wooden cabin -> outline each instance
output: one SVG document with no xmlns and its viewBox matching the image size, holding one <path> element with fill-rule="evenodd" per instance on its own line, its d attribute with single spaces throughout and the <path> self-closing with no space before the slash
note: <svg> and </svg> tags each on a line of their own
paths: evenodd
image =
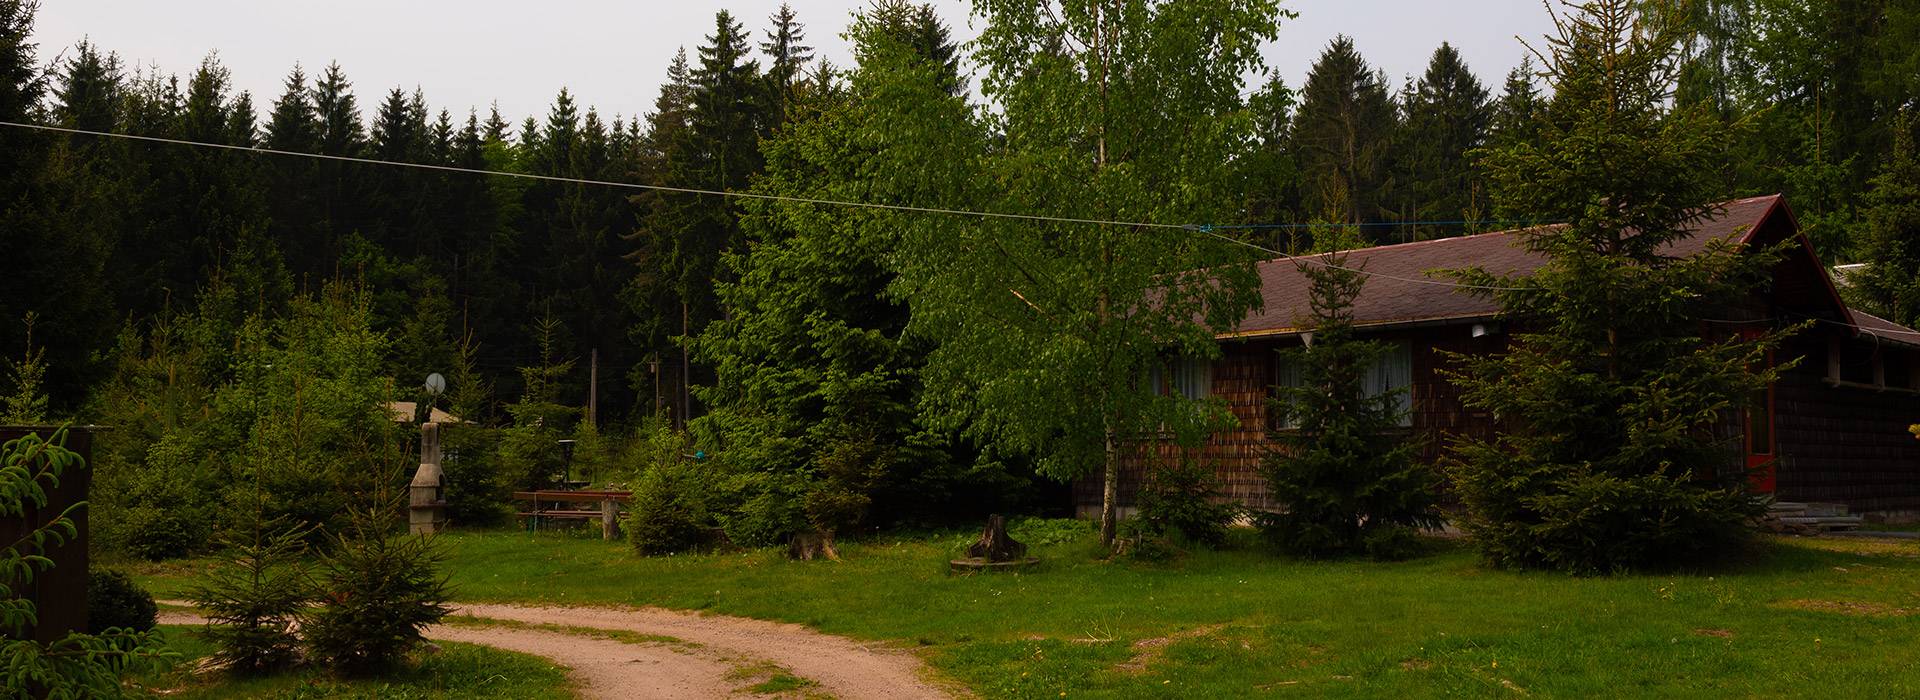
<svg viewBox="0 0 1920 700">
<path fill-rule="evenodd" d="M 1790 339 L 1773 359 L 1800 358 L 1764 398 L 1723 426 L 1731 442 L 1739 442 L 1746 465 L 1773 464 L 1772 473 L 1756 476 L 1753 487 L 1784 501 L 1839 502 L 1856 511 L 1920 512 L 1920 442 L 1907 428 L 1920 420 L 1920 333 L 1846 306 L 1782 197 L 1775 195 L 1727 202 L 1718 216 L 1674 246 L 1680 256 L 1701 250 L 1709 239 L 1728 238 L 1753 249 L 1791 240 L 1790 251 L 1775 267 L 1772 284 L 1744 308 L 1724 310 L 1701 323 L 1730 332 L 1813 318 L 1815 327 Z M 1354 307 L 1356 322 L 1367 336 L 1390 342 L 1398 349 L 1375 367 L 1367 388 L 1381 392 L 1403 389 L 1407 434 L 1424 439 L 1426 460 L 1437 460 L 1452 435 L 1488 435 L 1495 428 L 1489 415 L 1464 408 L 1455 389 L 1438 374 L 1445 352 L 1494 353 L 1506 347 L 1506 332 L 1495 303 L 1442 283 L 1432 270 L 1478 266 L 1497 273 L 1525 273 L 1541 264 L 1542 258 L 1524 249 L 1516 232 L 1499 232 L 1350 251 L 1348 265 L 1364 267 L 1370 278 Z M 1276 350 L 1301 345 L 1309 282 L 1290 259 L 1260 263 L 1264 309 L 1247 317 L 1235 331 L 1219 336 L 1223 356 L 1216 360 L 1177 360 L 1169 386 L 1192 397 L 1223 396 L 1240 422 L 1236 428 L 1218 433 L 1189 457 L 1213 465 L 1227 497 L 1255 508 L 1276 509 L 1257 470 L 1270 431 L 1286 429 L 1271 422 L 1266 405 L 1274 386 L 1292 379 Z M 1121 503 L 1130 507 L 1147 465 L 1183 457 L 1179 448 L 1143 445 L 1122 470 Z M 1075 508 L 1083 515 L 1098 515 L 1100 491 L 1097 475 L 1074 486 Z"/>
</svg>

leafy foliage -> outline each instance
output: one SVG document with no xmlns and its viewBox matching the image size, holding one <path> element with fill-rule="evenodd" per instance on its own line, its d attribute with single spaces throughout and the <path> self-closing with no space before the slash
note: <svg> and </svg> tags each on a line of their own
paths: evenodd
<svg viewBox="0 0 1920 700">
<path fill-rule="evenodd" d="M 78 502 L 40 523 L 30 523 L 24 536 L 0 549 L 0 665 L 0 677 L 9 696 L 21 698 L 121 697 L 119 674 L 129 669 L 157 665 L 167 659 L 163 638 L 157 633 L 118 629 L 95 635 L 77 631 L 49 644 L 26 638 L 19 633 L 37 622 L 35 603 L 13 592 L 55 564 L 45 554 L 50 548 L 74 543 L 79 533 L 72 516 L 86 506 Z M 87 467 L 78 455 L 64 448 L 66 436 L 64 427 L 45 439 L 34 433 L 0 444 L 0 517 L 25 520 L 31 511 L 38 517 L 49 502 L 46 489 L 58 483 L 63 474 Z"/>
<path fill-rule="evenodd" d="M 1676 565 L 1736 550 L 1748 535 L 1747 520 L 1758 512 L 1729 444 L 1714 433 L 1717 426 L 1778 375 L 1779 368 L 1757 369 L 1789 327 L 1749 341 L 1729 332 L 1702 337 L 1700 311 L 1737 304 L 1760 287 L 1776 251 L 1740 251 L 1732 241 L 1710 240 L 1698 254 L 1676 258 L 1665 249 L 1713 214 L 1710 167 L 1727 134 L 1700 108 L 1668 107 L 1675 39 L 1669 19 L 1628 0 L 1601 0 L 1579 5 L 1552 42 L 1546 68 L 1556 88 L 1539 145 L 1515 143 L 1488 157 L 1495 195 L 1512 208 L 1543 212 L 1567 225 L 1527 231 L 1523 243 L 1547 261 L 1529 276 L 1505 276 L 1472 269 L 1459 278 L 1486 288 L 1519 327 L 1505 356 L 1456 356 L 1452 374 L 1467 407 L 1496 415 L 1502 434 L 1492 439 L 1465 438 L 1455 444 L 1449 463 L 1467 512 L 1461 523 L 1488 560 L 1500 566 L 1551 568 L 1581 573 Z"/>
<path fill-rule="evenodd" d="M 1391 349 L 1385 343 L 1356 338 L 1351 307 L 1367 280 L 1362 274 L 1346 267 L 1346 255 L 1328 254 L 1295 263 L 1310 281 L 1309 300 L 1313 318 L 1301 320 L 1313 329 L 1312 345 L 1283 352 L 1283 360 L 1298 369 L 1298 386 L 1280 387 L 1270 408 L 1295 428 L 1272 433 L 1269 451 L 1262 459 L 1262 471 L 1274 499 L 1285 504 L 1284 512 L 1265 515 L 1262 523 L 1267 533 L 1283 550 L 1306 556 L 1332 556 L 1374 551 L 1376 539 L 1392 537 L 1390 531 L 1439 526 L 1437 475 L 1416 460 L 1419 445 L 1401 436 L 1401 410 L 1394 394 L 1367 395 L 1366 372 Z"/>
<path fill-rule="evenodd" d="M 1162 428 L 1189 444 L 1225 417 L 1220 405 L 1164 395 L 1141 380 L 1166 351 L 1210 358 L 1214 334 L 1238 321 L 1257 301 L 1252 270 L 1237 250 L 1209 237 L 1109 225 L 939 217 L 899 218 L 904 233 L 893 293 L 909 301 L 912 332 L 937 342 L 922 373 L 927 389 L 920 403 L 936 428 L 958 431 L 1011 454 L 1035 456 L 1042 474 L 1064 481 L 1104 472 L 1103 540 L 1115 535 L 1119 444 Z M 1036 12 L 1029 2 L 986 0 L 975 5 L 983 19 L 976 57 L 983 69 L 982 93 L 995 109 L 979 112 L 957 99 L 929 99 L 888 106 L 890 128 L 914 137 L 891 151 L 876 176 L 926 183 L 930 191 L 901 203 L 966 203 L 991 209 L 1087 219 L 1202 222 L 1238 219 L 1233 169 L 1222 167 L 1253 137 L 1253 123 L 1242 102 L 1243 77 L 1261 66 L 1257 44 L 1273 36 L 1283 13 L 1271 2 L 1217 5 L 1170 2 L 1069 4 L 1056 12 Z"/>
</svg>

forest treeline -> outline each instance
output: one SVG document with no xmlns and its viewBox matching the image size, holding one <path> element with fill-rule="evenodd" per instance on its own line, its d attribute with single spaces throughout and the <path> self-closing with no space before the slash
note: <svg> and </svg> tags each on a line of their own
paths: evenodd
<svg viewBox="0 0 1920 700">
<path fill-rule="evenodd" d="M 1047 463 L 1010 468 L 1018 455 L 1074 450 L 1058 434 L 1100 434 L 1097 416 L 1061 418 L 1042 405 L 1001 412 L 987 386 L 922 373 L 930 357 L 975 351 L 978 316 L 923 313 L 911 299 L 960 298 L 920 224 L 894 213 L 462 173 L 0 127 L 0 193 L 6 253 L 0 257 L 0 349 L 36 368 L 46 414 L 143 427 L 156 435 L 231 407 L 236 431 L 267 419 L 247 385 L 279 376 L 274 352 L 364 369 L 402 399 L 431 371 L 454 379 L 444 406 L 473 422 L 540 430 L 523 438 L 527 455 L 554 436 L 685 416 L 748 470 L 733 508 L 789 509 L 773 520 L 857 518 L 888 489 L 926 499 L 961 488 L 1007 493 Z M 1530 59 L 1504 76 L 1478 76 L 1453 46 L 1440 42 L 1423 74 L 1396 78 L 1371 65 L 1348 37 L 1332 39 L 1298 87 L 1236 42 L 1287 39 L 1283 10 L 1173 3 L 1138 33 L 1160 45 L 1074 46 L 1070 12 L 1058 43 L 1006 1 L 979 0 L 989 31 L 962 47 L 930 6 L 877 0 L 847 28 L 856 64 L 838 67 L 812 54 L 806 24 L 789 8 L 751 26 L 726 11 L 676 55 L 652 108 L 642 115 L 603 114 L 561 88 L 546 114 L 516 120 L 495 110 L 434 107 L 422 89 L 357 87 L 342 65 L 292 67 L 278 96 L 239 93 L 215 53 L 185 75 L 132 67 L 109 48 L 85 43 L 51 52 L 33 43 L 34 2 L 0 0 L 0 121 L 233 146 L 573 179 L 1026 214 L 1224 225 L 1269 249 L 1313 250 L 1313 224 L 1342 224 L 1373 245 L 1512 228 L 1542 214 L 1499 207 L 1488 195 L 1484 150 L 1538 139 L 1555 103 Z M 1889 154 L 1915 127 L 1897 116 L 1920 96 L 1920 6 L 1901 0 L 1701 0 L 1685 4 L 1674 108 L 1707 111 L 1730 128 L 1712 188 L 1727 198 L 1783 191 L 1826 262 L 1868 261 L 1917 244 L 1872 233 Z M 1137 79 L 1108 99 L 1148 112 L 1085 128 L 1083 94 L 1028 86 L 1051 69 L 1096 64 Z M 1024 269 L 1020 249 L 997 251 L 1015 274 L 1068 300 L 1081 270 L 1046 267 L 1057 240 L 1036 238 Z M 1194 80 L 1176 80 L 1155 49 L 1187 51 L 1249 69 L 1242 75 L 1191 65 Z M 1247 259 L 1119 243 L 1081 253 L 1163 255 L 1167 263 Z M 1088 183 L 1060 163 L 1094 158 L 1126 165 Z M 1050 319 L 1048 304 L 1032 290 L 1001 301 Z M 1011 236 L 955 243 L 955 261 L 974 260 L 971 246 L 1022 245 Z M 1902 296 L 1886 291 L 1877 307 L 1912 322 Z M 582 421 L 596 371 L 598 424 Z M 326 401 L 368 390 L 346 381 Z M 1109 335 L 1091 334 L 1057 342 L 1097 344 Z M 134 460 L 187 458 L 145 449 Z"/>
</svg>

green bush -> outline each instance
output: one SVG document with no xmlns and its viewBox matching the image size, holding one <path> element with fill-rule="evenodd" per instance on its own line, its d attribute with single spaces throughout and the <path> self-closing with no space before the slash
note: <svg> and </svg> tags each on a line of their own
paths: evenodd
<svg viewBox="0 0 1920 700">
<path fill-rule="evenodd" d="M 186 597 L 207 614 L 210 623 L 206 633 L 217 649 L 213 657 L 242 674 L 264 673 L 290 665 L 297 657 L 299 642 L 295 630 L 313 595 L 304 558 L 308 528 L 288 527 L 284 519 L 252 520 L 243 528 L 237 528 L 226 536 L 228 556 L 209 571 L 206 579 L 189 591 Z"/>
<path fill-rule="evenodd" d="M 149 561 L 159 561 L 184 557 L 206 549 L 211 529 L 203 519 L 195 515 L 196 509 L 185 507 L 177 509 L 140 505 L 122 510 L 119 515 L 120 546 L 128 554 Z"/>
<path fill-rule="evenodd" d="M 1138 496 L 1139 522 L 1145 532 L 1165 536 L 1179 536 L 1198 544 L 1217 546 L 1225 543 L 1228 529 L 1243 511 L 1237 504 L 1219 501 L 1218 481 L 1211 469 L 1193 460 L 1183 460 L 1176 465 L 1155 467 L 1149 470 L 1148 478 Z"/>
<path fill-rule="evenodd" d="M 705 544 L 710 518 L 699 492 L 702 483 L 688 466 L 674 461 L 655 465 L 642 473 L 634 486 L 632 500 L 624 525 L 629 541 L 639 553 L 647 555 L 669 554 L 693 550 Z"/>
<path fill-rule="evenodd" d="M 1518 460 L 1492 459 L 1460 462 L 1453 466 L 1462 499 L 1472 509 L 1463 521 L 1485 558 L 1499 565 L 1541 567 L 1582 574 L 1601 574 L 1643 569 L 1671 569 L 1737 553 L 1751 537 L 1752 523 L 1762 507 L 1741 488 L 1705 488 L 1689 479 L 1663 475 L 1621 476 L 1580 469 L 1520 466 Z"/>
<path fill-rule="evenodd" d="M 397 523 L 376 511 L 357 518 L 344 534 L 336 536 L 331 550 L 323 560 L 318 578 L 320 607 L 309 614 L 304 630 L 313 659 L 345 675 L 375 674 L 390 669 L 424 638 L 420 632 L 449 613 L 446 581 L 437 570 L 442 556 L 430 538 L 396 533 Z"/>
<path fill-rule="evenodd" d="M 145 631 L 152 629 L 156 623 L 157 607 L 151 595 L 139 586 L 125 572 L 93 566 L 88 572 L 87 597 L 88 633 L 100 634 L 110 629 Z"/>
<path fill-rule="evenodd" d="M 1118 553 L 1121 557 L 1137 561 L 1163 563 L 1179 558 L 1184 552 L 1173 536 L 1166 530 L 1136 517 L 1123 520 L 1117 525 L 1117 537 L 1122 544 Z"/>
<path fill-rule="evenodd" d="M 1020 518 L 1011 520 L 1008 526 L 1008 534 L 1014 539 L 1031 547 L 1060 545 L 1075 543 L 1091 535 L 1097 534 L 1097 522 L 1090 520 L 1063 518 Z"/>
<path fill-rule="evenodd" d="M 807 485 L 795 474 L 751 473 L 735 477 L 733 481 L 729 500 L 738 504 L 717 517 L 731 542 L 744 547 L 769 547 L 785 545 L 794 535 L 811 529 L 806 510 L 806 502 L 809 496 Z"/>
<path fill-rule="evenodd" d="M 500 430 L 471 424 L 450 424 L 441 427 L 443 483 L 442 495 L 447 504 L 447 515 L 450 521 L 460 526 L 489 526 L 505 522 L 512 512 L 510 502 L 511 486 L 499 469 Z"/>
</svg>

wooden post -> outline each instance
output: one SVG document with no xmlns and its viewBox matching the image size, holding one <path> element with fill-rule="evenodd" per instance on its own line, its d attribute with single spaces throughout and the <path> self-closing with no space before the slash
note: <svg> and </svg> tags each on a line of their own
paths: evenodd
<svg viewBox="0 0 1920 700">
<path fill-rule="evenodd" d="M 586 416 L 588 423 L 598 427 L 597 420 L 597 348 L 591 351 L 590 360 L 590 382 L 589 399 L 587 407 Z"/>
<path fill-rule="evenodd" d="M 617 503 L 611 498 L 605 498 L 600 501 L 601 523 L 603 534 L 603 540 L 610 541 L 616 539 L 617 525 Z"/>
</svg>

